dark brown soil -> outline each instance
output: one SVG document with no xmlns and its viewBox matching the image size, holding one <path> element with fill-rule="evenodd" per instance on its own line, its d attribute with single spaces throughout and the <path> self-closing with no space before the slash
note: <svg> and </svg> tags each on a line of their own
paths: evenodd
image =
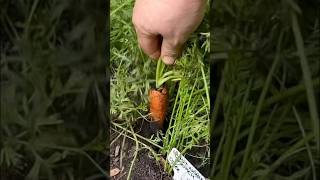
<svg viewBox="0 0 320 180">
<path fill-rule="evenodd" d="M 199 147 L 193 147 L 185 156 L 188 161 L 205 177 L 209 177 L 210 175 L 210 166 L 209 162 L 210 160 L 208 159 L 206 164 L 203 164 L 203 159 L 198 157 L 209 157 L 208 152 L 208 150 L 206 146 L 204 146 L 205 142 L 203 142 L 199 144 Z M 203 147 L 200 147 L 201 146 Z"/>
<path fill-rule="evenodd" d="M 120 173 L 112 177 L 113 180 L 118 180 L 127 179 L 130 167 L 133 160 L 135 151 L 136 149 L 135 142 L 128 138 L 121 136 L 111 145 L 110 150 L 111 161 L 110 162 L 110 170 L 117 168 L 120 169 Z M 151 154 L 149 156 L 148 150 L 140 150 L 139 152 L 131 173 L 131 180 L 172 180 L 171 176 L 166 173 L 163 166 L 159 162 L 155 160 Z M 149 123 L 143 122 L 145 123 L 139 123 L 136 127 L 136 132 L 145 137 L 149 137 L 153 134 L 155 130 L 154 128 L 150 128 Z M 111 134 L 111 142 L 119 135 L 118 133 L 113 131 Z M 119 153 L 115 155 L 117 147 L 120 148 Z"/>
<path fill-rule="evenodd" d="M 124 138 L 121 136 L 110 146 L 111 150 L 110 154 L 111 158 L 110 165 L 110 169 L 118 168 L 122 171 L 111 179 L 115 180 L 119 180 L 126 179 L 130 168 L 131 163 L 133 159 L 134 155 L 136 149 L 134 141 L 128 138 Z M 140 150 L 132 170 L 131 174 L 132 180 L 171 180 L 172 178 L 164 169 L 161 163 L 154 159 L 153 156 L 148 154 L 148 150 Z M 202 164 L 203 160 L 196 157 L 208 157 L 208 151 L 207 146 L 204 146 L 205 142 L 200 142 L 199 147 L 195 147 L 190 150 L 185 156 L 188 160 L 200 173 L 206 177 L 210 176 L 209 175 L 210 169 L 209 162 Z M 158 124 L 147 122 L 142 120 L 137 122 L 135 126 L 135 132 L 144 137 L 149 138 L 160 128 L 156 125 Z M 111 143 L 119 134 L 116 132 L 111 132 Z M 117 156 L 115 154 L 116 148 L 117 146 L 121 148 Z M 157 151 L 159 150 L 151 145 L 149 146 L 153 148 L 153 150 Z M 163 129 L 166 129 L 168 125 L 166 122 Z M 148 142 L 142 142 L 148 145 Z"/>
</svg>

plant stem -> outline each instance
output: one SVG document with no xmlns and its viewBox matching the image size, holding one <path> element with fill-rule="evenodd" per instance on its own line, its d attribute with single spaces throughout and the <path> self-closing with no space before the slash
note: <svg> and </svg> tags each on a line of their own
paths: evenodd
<svg viewBox="0 0 320 180">
<path fill-rule="evenodd" d="M 161 84 L 160 85 L 160 80 L 162 76 L 164 68 L 164 66 L 162 62 L 162 60 L 158 60 L 157 62 L 156 73 L 156 87 L 157 89 L 160 88 Z"/>
</svg>

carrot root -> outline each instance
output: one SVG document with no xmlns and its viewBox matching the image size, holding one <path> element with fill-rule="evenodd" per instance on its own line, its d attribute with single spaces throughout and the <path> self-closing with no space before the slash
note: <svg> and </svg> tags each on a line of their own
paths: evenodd
<svg viewBox="0 0 320 180">
<path fill-rule="evenodd" d="M 168 104 L 169 94 L 167 86 L 164 85 L 164 86 L 158 89 L 151 89 L 149 92 L 150 111 L 150 116 L 152 121 L 157 124 L 160 129 L 162 129 L 165 120 Z"/>
</svg>

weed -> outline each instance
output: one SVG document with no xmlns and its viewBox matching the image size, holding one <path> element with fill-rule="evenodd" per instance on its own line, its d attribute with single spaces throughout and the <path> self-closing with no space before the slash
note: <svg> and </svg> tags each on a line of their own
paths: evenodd
<svg viewBox="0 0 320 180">
<path fill-rule="evenodd" d="M 239 1 L 213 1 L 213 16 L 217 18 L 213 19 L 213 55 L 216 59 L 215 63 L 223 63 L 222 76 L 213 110 L 212 138 L 216 146 L 212 151 L 213 164 L 211 174 L 212 179 L 317 179 L 316 169 L 319 165 L 319 114 L 317 110 L 318 103 L 316 98 L 320 91 L 319 86 L 319 60 L 319 42 L 313 38 L 319 37 L 319 17 L 315 16 L 317 9 L 306 5 L 307 3 L 293 0 L 273 1 L 258 1 L 254 2 L 245 0 Z"/>
<path fill-rule="evenodd" d="M 1 61 L 1 136 L 0 155 L 1 177 L 7 179 L 80 179 L 99 177 L 106 177 L 105 164 L 107 157 L 105 145 L 106 138 L 105 134 L 106 120 L 105 104 L 107 100 L 105 82 L 105 66 L 103 50 L 104 42 L 98 32 L 104 32 L 105 16 L 98 10 L 102 5 L 84 0 L 78 2 L 57 0 L 49 1 L 6 1 L 1 3 L 0 17 L 1 23 L 0 35 Z"/>
</svg>

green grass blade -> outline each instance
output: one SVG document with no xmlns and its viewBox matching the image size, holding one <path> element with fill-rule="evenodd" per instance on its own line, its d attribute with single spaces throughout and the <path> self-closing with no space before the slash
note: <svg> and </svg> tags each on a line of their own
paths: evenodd
<svg viewBox="0 0 320 180">
<path fill-rule="evenodd" d="M 314 180 L 318 179 L 316 177 L 316 172 L 314 164 L 314 162 L 310 147 L 308 142 L 305 142 L 305 144 L 308 154 L 310 162 L 313 178 L 313 180 Z M 306 136 L 306 134 L 303 126 L 302 123 L 301 119 L 295 107 L 292 108 L 297 121 L 301 132 L 304 139 Z"/>
<path fill-rule="evenodd" d="M 253 141 L 253 137 L 254 137 L 257 124 L 263 105 L 265 98 L 267 93 L 274 73 L 280 60 L 280 51 L 283 34 L 281 34 L 279 38 L 278 44 L 277 47 L 277 53 L 274 61 L 269 72 L 262 91 L 258 101 L 257 107 L 254 114 L 252 123 L 250 129 L 248 140 L 246 145 L 245 152 L 242 163 L 240 171 L 240 180 L 242 178 L 245 172 L 245 169 L 247 165 L 248 158 L 250 153 Z"/>
<path fill-rule="evenodd" d="M 287 100 L 289 98 L 302 93 L 306 90 L 306 88 L 304 84 L 300 84 L 298 85 L 297 85 L 275 95 L 267 99 L 264 104 L 263 107 L 266 107 L 279 102 L 283 100 Z M 313 84 L 315 88 L 320 86 L 320 78 L 314 78 L 316 79 L 312 80 L 312 84 Z"/>
<path fill-rule="evenodd" d="M 221 162 L 223 163 L 222 167 L 223 166 L 222 170 L 223 172 L 223 179 L 228 180 L 230 172 L 231 164 L 232 164 L 232 160 L 234 156 L 235 149 L 237 144 L 238 136 L 242 123 L 243 119 L 245 118 L 245 114 L 247 105 L 248 99 L 250 92 L 252 84 L 252 79 L 250 79 L 245 95 L 243 99 L 241 108 L 241 112 L 239 116 L 239 119 L 237 119 L 235 130 L 235 132 L 231 131 L 233 137 L 232 137 L 230 146 L 232 146 L 226 148 L 228 152 L 227 154 L 225 151 L 225 161 Z"/>
<path fill-rule="evenodd" d="M 300 59 L 301 66 L 303 74 L 303 79 L 306 87 L 306 91 L 307 95 L 309 109 L 312 123 L 313 131 L 314 134 L 317 147 L 318 153 L 320 152 L 320 134 L 319 116 L 317 111 L 317 107 L 315 95 L 313 87 L 311 75 L 310 70 L 304 48 L 304 43 L 300 30 L 296 14 L 293 12 L 291 12 L 292 22 L 292 27 L 295 39 L 297 50 L 298 55 Z"/>
<path fill-rule="evenodd" d="M 201 71 L 204 83 L 205 87 L 207 100 L 209 107 L 210 110 L 210 102 L 209 91 L 209 87 L 207 83 L 205 74 L 203 66 L 201 66 Z"/>
</svg>

